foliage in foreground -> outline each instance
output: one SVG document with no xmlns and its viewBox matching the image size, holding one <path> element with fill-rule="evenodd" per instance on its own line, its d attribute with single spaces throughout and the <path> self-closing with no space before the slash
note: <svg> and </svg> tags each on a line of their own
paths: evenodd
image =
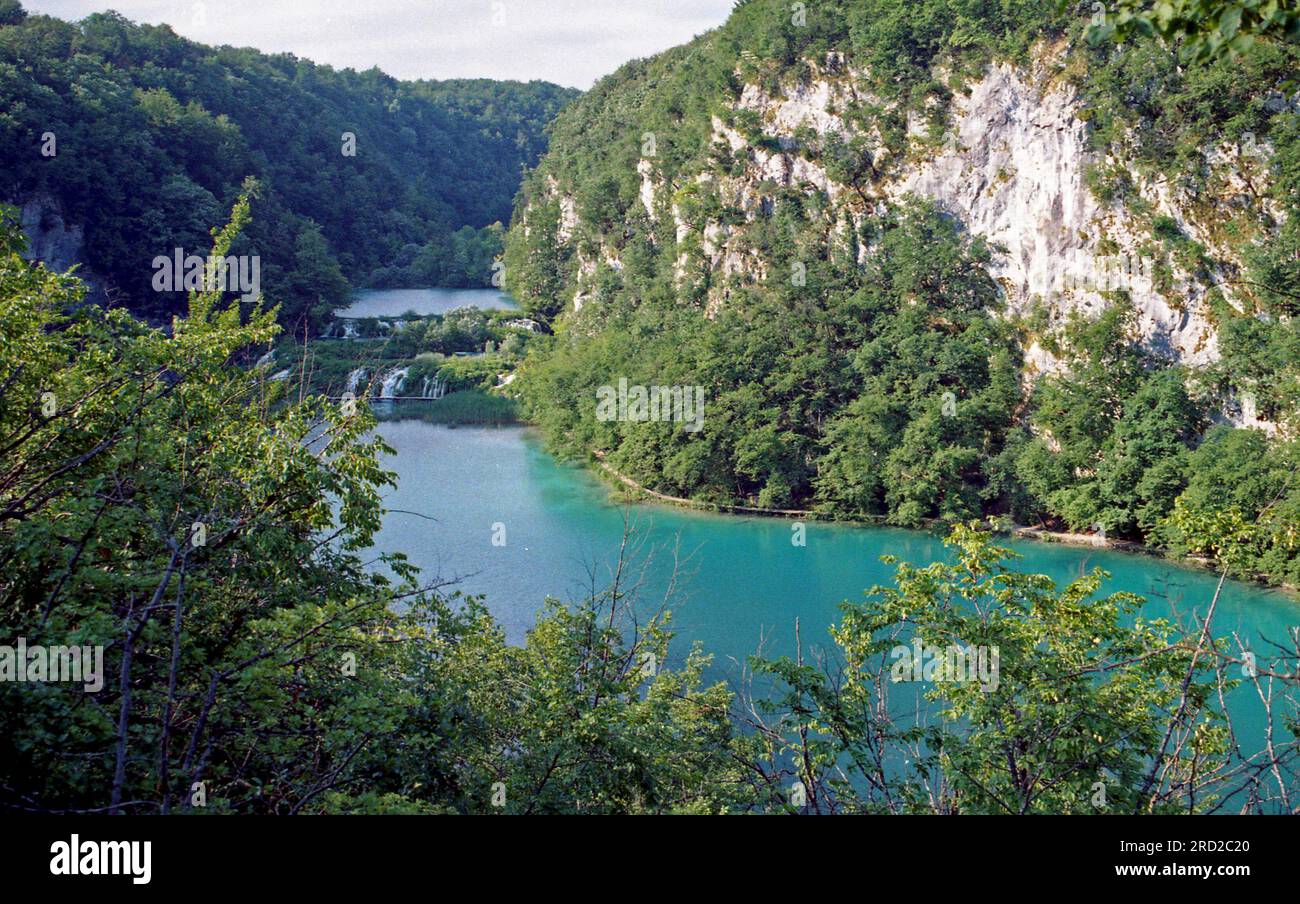
<svg viewBox="0 0 1300 904">
<path fill-rule="evenodd" d="M 363 405 L 352 414 L 315 396 L 296 403 L 262 370 L 233 367 L 238 354 L 275 336 L 274 311 L 258 309 L 245 321 L 215 295 L 196 295 L 169 333 L 146 327 L 121 311 L 77 306 L 82 284 L 21 260 L 21 233 L 6 221 L 0 263 L 0 334 L 5 392 L 0 407 L 0 614 L 5 644 L 103 646 L 104 687 L 90 694 L 80 684 L 0 682 L 0 807 L 22 811 L 176 812 L 182 810 L 254 813 L 489 810 L 500 780 L 509 809 L 721 809 L 728 790 L 700 784 L 731 732 L 724 690 L 698 688 L 701 660 L 693 655 L 680 672 L 643 672 L 644 653 L 665 661 L 666 634 L 651 621 L 638 644 L 626 645 L 598 597 L 541 619 L 525 648 L 509 647 L 482 607 L 421 584 L 399 556 L 385 559 L 391 578 L 362 563 L 381 514 L 379 491 L 393 479 L 377 465 L 385 444 L 368 436 L 375 422 Z M 248 215 L 243 201 L 215 246 L 223 251 Z"/>
<path fill-rule="evenodd" d="M 873 588 L 864 604 L 844 606 L 844 620 L 831 631 L 841 657 L 833 668 L 816 669 L 789 659 L 757 664 L 761 671 L 778 675 L 787 691 L 768 702 L 775 748 L 785 750 L 812 810 L 823 813 L 1153 813 L 1208 812 L 1227 807 L 1249 812 L 1295 807 L 1297 754 L 1296 681 L 1288 670 L 1289 654 L 1276 659 L 1284 674 L 1270 677 L 1267 666 L 1245 680 L 1231 668 L 1242 653 L 1161 620 L 1145 620 L 1136 614 L 1146 600 L 1127 592 L 1096 597 L 1104 575 L 1098 571 L 1058 588 L 1047 576 L 1017 573 L 1006 565 L 1012 554 L 992 546 L 989 535 L 959 525 L 948 540 L 957 560 L 920 567 L 900 563 L 894 585 Z M 1271 754 L 1242 757 L 1231 721 L 1216 704 L 1242 680 L 1273 692 L 1275 679 L 1290 693 L 1267 710 L 1266 720 L 1275 722 L 1278 745 Z M 917 644 L 930 651 L 980 646 L 997 654 L 997 681 L 943 678 L 922 686 L 898 683 L 900 655 L 905 662 Z M 1277 763 L 1277 776 L 1263 775 L 1268 763 Z"/>
<path fill-rule="evenodd" d="M 1177 46 L 1182 60 L 1202 62 L 1216 58 L 1234 58 L 1251 49 L 1258 40 L 1300 40 L 1300 5 L 1293 0 L 1125 0 L 1114 0 L 1111 10 L 1099 16 L 1089 39 L 1100 42 L 1113 38 L 1140 39 L 1155 35 Z"/>
</svg>

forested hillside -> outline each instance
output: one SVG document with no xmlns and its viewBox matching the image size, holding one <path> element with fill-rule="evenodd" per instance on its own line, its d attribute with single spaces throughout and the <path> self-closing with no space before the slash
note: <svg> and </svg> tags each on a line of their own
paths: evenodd
<svg viewBox="0 0 1300 904">
<path fill-rule="evenodd" d="M 507 285 L 557 336 L 534 346 L 519 381 L 528 410 L 556 448 L 583 458 L 598 450 L 635 481 L 671 495 L 913 525 L 983 516 L 1094 533 L 1197 554 L 1188 526 L 1221 517 L 1273 525 L 1252 566 L 1272 581 L 1300 582 L 1300 496 L 1295 439 L 1300 422 L 1300 105 L 1294 11 L 1286 4 L 1167 22 L 1126 18 L 1122 49 L 1088 4 L 1037 0 L 834 0 L 805 4 L 741 0 L 726 25 L 678 49 L 624 66 L 559 115 L 550 151 L 525 185 L 507 242 Z M 596 418 L 596 388 L 625 378 L 632 384 L 702 386 L 707 399 L 703 430 Z"/>
<path fill-rule="evenodd" d="M 281 304 L 284 322 L 294 323 L 317 307 L 343 302 L 350 282 L 361 285 L 489 285 L 502 234 L 524 167 L 533 165 L 546 146 L 545 124 L 578 92 L 550 84 L 488 81 L 403 82 L 377 71 L 339 71 L 285 54 L 271 56 L 249 49 L 204 46 L 176 36 L 167 26 L 136 25 L 113 13 L 95 14 L 76 24 L 25 13 L 15 0 L 2 0 L 0 15 L 0 201 L 23 205 L 28 228 L 139 313 L 158 315 L 183 308 L 184 296 L 151 292 L 152 259 L 177 247 L 202 255 L 211 243 L 208 233 L 251 175 L 261 183 L 250 226 L 235 253 L 261 255 L 262 289 Z"/>
</svg>

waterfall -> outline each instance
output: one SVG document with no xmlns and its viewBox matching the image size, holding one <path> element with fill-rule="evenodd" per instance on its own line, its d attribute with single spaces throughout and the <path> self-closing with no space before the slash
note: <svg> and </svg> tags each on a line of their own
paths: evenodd
<svg viewBox="0 0 1300 904">
<path fill-rule="evenodd" d="M 358 368 L 349 373 L 345 390 L 355 394 L 362 379 L 364 379 L 366 372 L 365 368 Z"/>
<path fill-rule="evenodd" d="M 388 373 L 383 379 L 379 396 L 382 399 L 390 399 L 395 397 L 395 393 L 400 390 L 409 368 L 398 368 Z"/>
<path fill-rule="evenodd" d="M 271 365 L 275 360 L 275 350 L 272 348 L 257 360 L 254 366 L 256 368 L 260 368 Z"/>
<path fill-rule="evenodd" d="M 356 323 L 351 320 L 342 320 L 343 330 L 343 338 L 348 339 L 357 337 Z"/>
<path fill-rule="evenodd" d="M 446 393 L 446 379 L 435 374 L 433 375 L 427 375 L 423 378 L 420 393 L 420 398 L 435 400 L 443 398 Z"/>
</svg>

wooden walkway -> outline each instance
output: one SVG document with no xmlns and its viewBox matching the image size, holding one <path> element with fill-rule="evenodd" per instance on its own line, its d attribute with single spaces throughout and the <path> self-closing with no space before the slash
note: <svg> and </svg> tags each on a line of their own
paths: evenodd
<svg viewBox="0 0 1300 904">
<path fill-rule="evenodd" d="M 647 488 L 617 470 L 605 460 L 606 452 L 596 451 L 592 453 L 602 468 L 622 484 L 642 494 L 664 502 L 700 510 L 730 513 L 830 521 L 846 525 L 875 526 L 888 524 L 884 516 L 875 516 L 866 521 L 861 517 L 850 519 L 834 519 L 812 510 L 773 509 L 717 503 L 708 503 L 662 493 Z M 1004 531 L 991 523 L 984 522 L 986 529 L 1020 538 L 1078 546 L 1111 549 L 1154 555 L 1160 555 L 1157 551 L 1133 542 L 1109 539 L 1097 535 L 1059 532 L 1013 524 Z M 930 529 L 947 524 L 937 519 L 926 519 L 925 528 Z"/>
<path fill-rule="evenodd" d="M 807 518 L 819 518 L 818 514 L 810 510 L 771 509 L 718 503 L 708 503 L 670 495 L 658 492 L 645 487 L 620 472 L 604 460 L 606 454 L 602 451 L 594 451 L 593 455 L 603 469 L 624 485 L 640 493 L 665 502 L 701 510 L 724 512 L 738 514 L 753 514 L 774 517 Z"/>
</svg>

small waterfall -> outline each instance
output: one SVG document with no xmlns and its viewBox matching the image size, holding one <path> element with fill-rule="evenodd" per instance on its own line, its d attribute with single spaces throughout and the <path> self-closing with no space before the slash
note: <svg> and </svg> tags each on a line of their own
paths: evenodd
<svg viewBox="0 0 1300 904">
<path fill-rule="evenodd" d="M 420 393 L 420 397 L 426 399 L 437 400 L 443 398 L 446 393 L 447 383 L 446 379 L 435 374 L 433 375 L 427 375 L 423 378 Z"/>
<path fill-rule="evenodd" d="M 253 367 L 257 368 L 268 367 L 275 361 L 275 350 L 272 348 L 258 359 Z"/>
<path fill-rule="evenodd" d="M 342 321 L 343 331 L 343 338 L 347 339 L 356 338 L 357 332 L 355 321 L 349 320 Z"/>
<path fill-rule="evenodd" d="M 410 368 L 398 368 L 388 373 L 383 379 L 381 386 L 379 398 L 384 399 L 390 399 L 394 398 L 396 393 L 400 390 L 409 369 Z"/>
<path fill-rule="evenodd" d="M 270 381 L 282 381 L 288 379 L 291 373 L 291 369 L 284 369 L 270 377 Z"/>
<path fill-rule="evenodd" d="M 346 391 L 355 394 L 360 383 L 366 374 L 365 368 L 357 368 L 350 373 L 347 380 Z"/>
</svg>

